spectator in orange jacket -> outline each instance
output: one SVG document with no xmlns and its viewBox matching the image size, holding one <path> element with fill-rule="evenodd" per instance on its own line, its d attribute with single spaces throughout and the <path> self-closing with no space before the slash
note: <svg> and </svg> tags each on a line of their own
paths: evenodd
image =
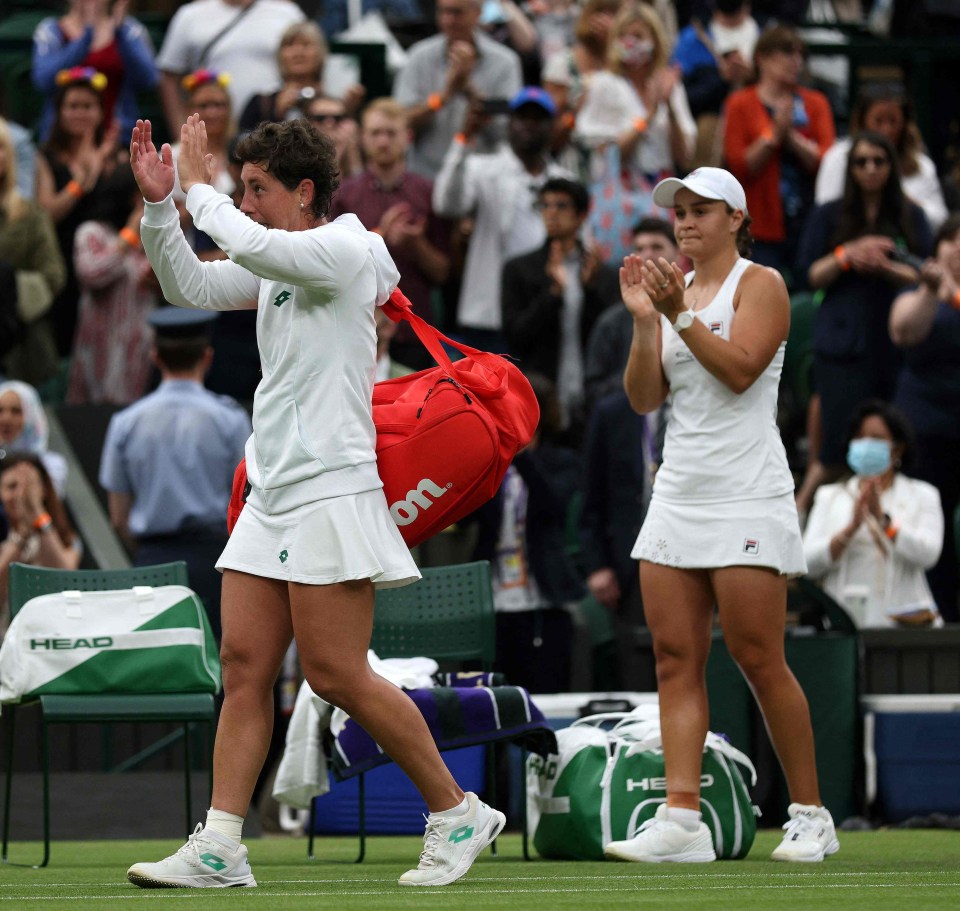
<svg viewBox="0 0 960 911">
<path fill-rule="evenodd" d="M 753 261 L 784 271 L 792 269 L 796 246 L 806 214 L 813 204 L 815 177 L 822 156 L 835 140 L 835 126 L 828 100 L 822 93 L 801 87 L 799 81 L 804 65 L 804 44 L 793 30 L 784 26 L 775 26 L 766 30 L 757 41 L 754 54 L 758 78 L 756 84 L 732 93 L 727 100 L 724 152 L 728 167 L 743 184 L 753 221 Z"/>
</svg>

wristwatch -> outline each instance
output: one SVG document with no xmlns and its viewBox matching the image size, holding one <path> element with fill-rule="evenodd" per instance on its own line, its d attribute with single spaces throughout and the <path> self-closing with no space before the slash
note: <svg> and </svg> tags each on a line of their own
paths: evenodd
<svg viewBox="0 0 960 911">
<path fill-rule="evenodd" d="M 695 320 L 693 309 L 689 309 L 681 312 L 673 323 L 672 325 L 674 330 L 679 333 L 689 328 Z"/>
</svg>

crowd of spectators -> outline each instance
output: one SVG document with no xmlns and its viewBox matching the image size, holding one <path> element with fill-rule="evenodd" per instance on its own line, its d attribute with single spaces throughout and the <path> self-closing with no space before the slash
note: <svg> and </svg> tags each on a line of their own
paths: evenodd
<svg viewBox="0 0 960 911">
<path fill-rule="evenodd" d="M 891 625 L 899 608 L 873 582 L 900 578 L 902 560 L 912 560 L 911 591 L 938 620 L 960 622 L 954 515 L 960 501 L 960 199 L 948 163 L 922 134 L 901 73 L 864 81 L 848 109 L 835 103 L 838 87 L 812 79 L 802 24 L 813 20 L 882 32 L 912 21 L 898 2 L 892 19 L 871 18 L 872 0 L 814 3 L 764 0 L 472 0 L 327 2 L 322 11 L 292 0 L 198 0 L 165 4 L 170 18 L 157 48 L 131 0 L 68 0 L 35 28 L 32 76 L 44 103 L 29 123 L 0 120 L 0 333 L 0 411 L 0 451 L 46 457 L 37 443 L 11 431 L 12 403 L 37 426 L 34 386 L 49 403 L 131 405 L 150 392 L 154 337 L 149 318 L 163 302 L 139 244 L 140 200 L 124 149 L 146 96 L 164 113 L 158 131 L 175 139 L 186 113 L 201 113 L 214 159 L 217 189 L 238 201 L 243 192 L 232 150 L 238 137 L 264 120 L 310 119 L 336 143 L 342 180 L 330 217 L 351 211 L 386 240 L 415 311 L 466 343 L 513 355 L 554 411 L 489 512 L 476 518 L 480 543 L 460 555 L 491 558 L 508 641 L 567 665 L 572 638 L 557 614 L 588 598 L 614 616 L 619 639 L 643 617 L 634 565 L 626 555 L 648 499 L 670 406 L 640 418 L 626 404 L 621 379 L 633 328 L 616 280 L 624 248 L 676 260 L 669 213 L 654 209 L 649 191 L 658 179 L 704 165 L 727 166 L 745 187 L 754 240 L 752 260 L 780 269 L 792 292 L 816 292 L 811 395 L 804 455 L 797 463 L 799 513 L 810 516 L 808 555 L 812 574 L 865 625 Z M 328 45 L 358 27 L 358 9 L 404 40 L 403 65 L 392 77 L 392 97 L 376 97 L 344 75 Z M 208 387 L 247 401 L 257 380 L 253 313 L 219 314 L 210 330 L 218 357 L 203 367 Z M 22 538 L 23 505 L 62 480 L 45 460 L 39 470 L 20 466 L 4 503 L 9 544 Z M 406 329 L 383 326 L 383 376 L 428 366 L 430 359 Z M 849 459 L 849 441 L 880 435 L 894 448 L 882 482 L 861 474 Z M 224 257 L 209 237 L 190 229 L 189 240 L 204 260 Z M 57 522 L 58 560 L 80 552 L 70 528 Z M 860 576 L 869 574 L 871 610 L 862 610 Z M 600 245 L 598 236 L 619 230 L 622 244 Z M 178 184 L 174 192 L 185 227 L 190 219 Z"/>
</svg>

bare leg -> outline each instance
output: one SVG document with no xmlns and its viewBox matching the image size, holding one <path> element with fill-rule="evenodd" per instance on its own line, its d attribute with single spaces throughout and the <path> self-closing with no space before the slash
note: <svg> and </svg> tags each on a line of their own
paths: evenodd
<svg viewBox="0 0 960 911">
<path fill-rule="evenodd" d="M 372 632 L 374 604 L 374 586 L 369 580 L 322 586 L 289 584 L 290 602 L 296 639 L 305 676 L 313 691 L 330 703 L 341 708 L 357 721 L 409 777 L 421 794 L 431 812 L 448 809 L 460 803 L 465 796 L 443 762 L 423 717 L 410 699 L 397 687 L 372 672 L 366 658 Z"/>
<path fill-rule="evenodd" d="M 714 598 L 706 571 L 683 570 L 640 561 L 641 586 L 646 618 L 653 637 L 660 708 L 661 731 L 667 780 L 667 805 L 698 810 L 703 746 L 708 728 L 708 708 L 705 671 L 710 645 Z"/>
<path fill-rule="evenodd" d="M 807 699 L 784 658 L 784 633 L 786 609 L 786 578 L 770 570 L 747 567 L 728 567 L 712 571 L 711 576 L 719 605 L 720 619 L 728 649 L 747 680 L 760 706 L 768 732 L 787 781 L 791 802 L 817 806 L 821 805 L 815 758 L 814 740 Z"/>
<path fill-rule="evenodd" d="M 214 754 L 214 783 L 211 807 L 226 812 L 246 816 L 257 779 L 267 755 L 273 727 L 273 687 L 292 636 L 292 629 L 286 583 L 226 569 L 223 575 L 222 617 L 223 635 L 221 650 L 224 684 L 224 699 L 217 730 Z"/>
</svg>

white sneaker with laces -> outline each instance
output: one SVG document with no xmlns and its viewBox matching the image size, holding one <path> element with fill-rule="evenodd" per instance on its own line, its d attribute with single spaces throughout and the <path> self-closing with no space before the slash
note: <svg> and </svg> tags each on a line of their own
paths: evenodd
<svg viewBox="0 0 960 911">
<path fill-rule="evenodd" d="M 474 792 L 467 792 L 468 810 L 463 814 L 453 817 L 446 817 L 433 814 L 427 815 L 423 850 L 418 867 L 403 874 L 398 881 L 401 886 L 440 886 L 452 883 L 464 875 L 480 852 L 496 838 L 505 825 L 505 815 L 482 802 Z"/>
<path fill-rule="evenodd" d="M 202 888 L 253 887 L 257 886 L 248 863 L 246 846 L 216 832 L 205 829 L 202 824 L 198 824 L 186 843 L 174 854 L 156 863 L 136 863 L 128 869 L 127 877 L 130 882 L 143 888 Z"/>
<path fill-rule="evenodd" d="M 772 860 L 799 862 L 820 862 L 827 856 L 837 853 L 839 845 L 832 816 L 826 808 L 793 803 L 788 808 L 789 821 L 782 826 L 785 833 L 781 843 L 772 853 Z"/>
<path fill-rule="evenodd" d="M 716 861 L 716 856 L 710 831 L 703 822 L 692 832 L 676 821 L 669 819 L 666 804 L 661 804 L 657 809 L 655 816 L 643 822 L 633 837 L 627 840 L 611 842 L 604 846 L 604 855 L 608 858 L 627 861 L 656 863 L 661 862 L 699 863 Z"/>
</svg>

